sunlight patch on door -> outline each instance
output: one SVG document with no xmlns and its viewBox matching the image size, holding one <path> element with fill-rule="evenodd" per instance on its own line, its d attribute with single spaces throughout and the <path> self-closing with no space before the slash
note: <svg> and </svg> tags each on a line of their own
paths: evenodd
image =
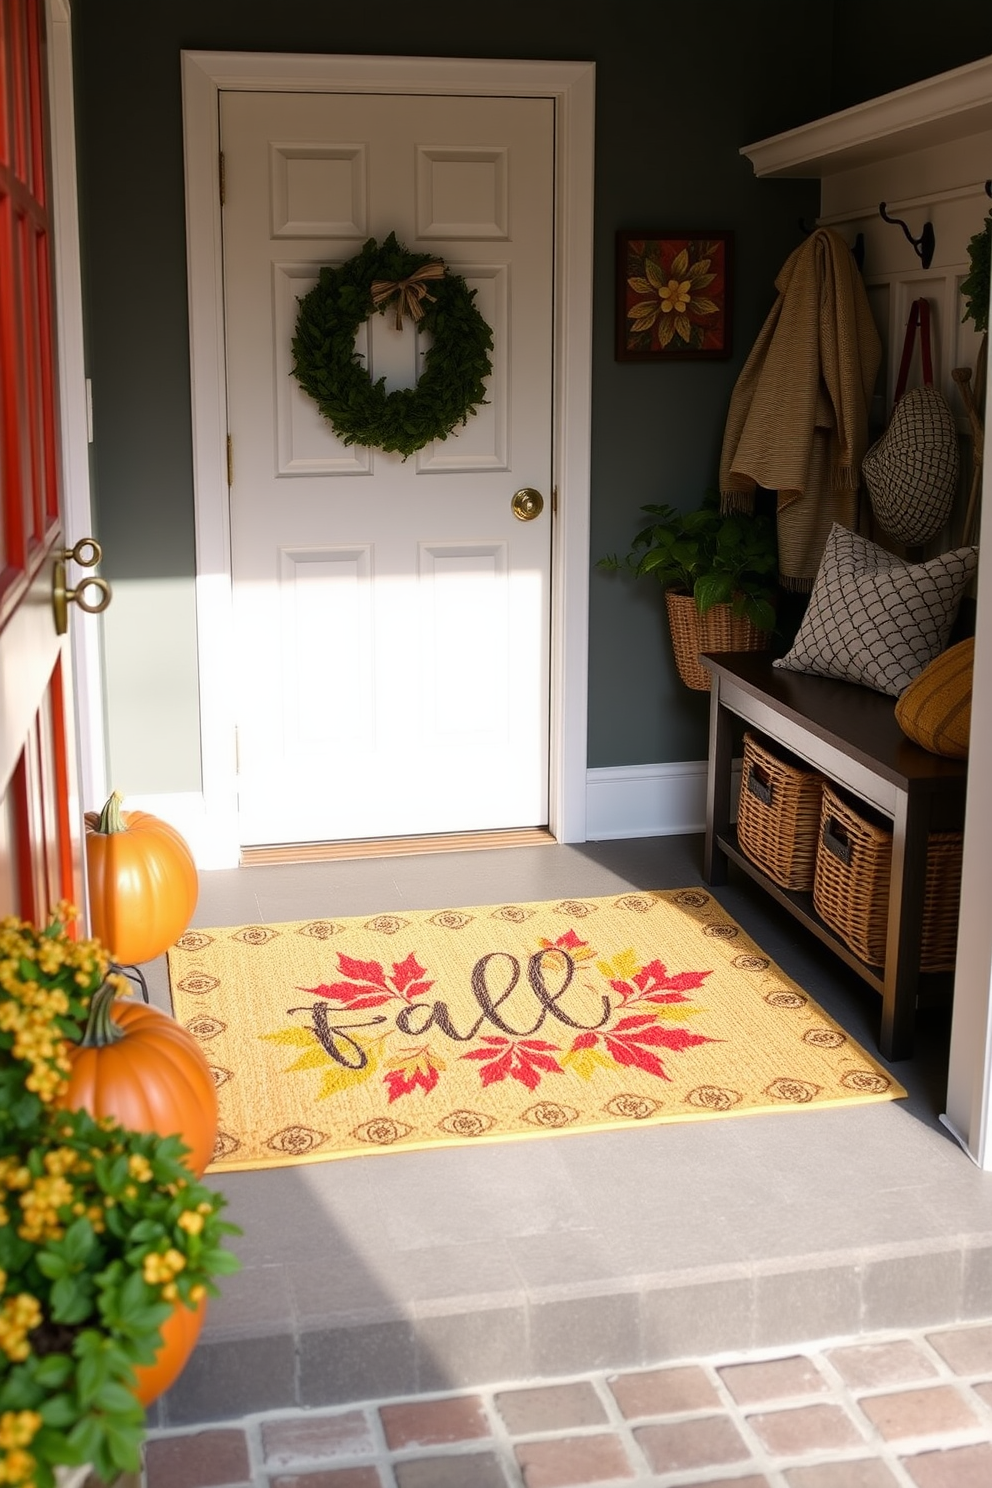
<svg viewBox="0 0 992 1488">
<path fill-rule="evenodd" d="M 505 542 L 486 544 L 420 544 L 421 606 L 426 659 L 425 678 L 427 712 L 439 744 L 460 740 L 495 745 L 506 741 L 509 668 L 507 639 L 508 557 Z"/>
<path fill-rule="evenodd" d="M 375 747 L 375 718 L 372 703 L 372 665 L 371 550 L 366 545 L 336 548 L 282 548 L 279 553 L 281 606 L 284 714 L 286 756 L 312 755 L 332 748 L 337 753 L 368 751 Z"/>
</svg>

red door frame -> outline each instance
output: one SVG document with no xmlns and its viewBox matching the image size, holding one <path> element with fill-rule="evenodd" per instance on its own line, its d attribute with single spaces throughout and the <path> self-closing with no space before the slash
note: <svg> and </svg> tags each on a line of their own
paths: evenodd
<svg viewBox="0 0 992 1488">
<path fill-rule="evenodd" d="M 51 598 L 53 564 L 64 548 L 60 500 L 59 428 L 54 339 L 51 220 L 47 139 L 47 79 L 43 0 L 0 0 L 0 710 L 0 912 L 42 922 L 60 899 L 81 903 L 82 888 L 76 830 L 69 814 L 76 768 L 70 719 L 71 687 L 67 641 L 57 634 Z"/>
</svg>

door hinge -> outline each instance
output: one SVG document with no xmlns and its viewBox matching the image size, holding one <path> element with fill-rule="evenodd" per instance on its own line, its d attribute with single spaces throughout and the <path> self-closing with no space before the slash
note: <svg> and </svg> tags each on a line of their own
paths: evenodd
<svg viewBox="0 0 992 1488">
<path fill-rule="evenodd" d="M 221 206 L 224 206 L 226 201 L 226 188 L 225 157 L 222 150 L 219 154 L 219 194 Z"/>
<path fill-rule="evenodd" d="M 551 505 L 552 509 L 552 516 L 557 516 L 558 510 L 558 487 L 554 486 L 552 490 L 552 501 Z"/>
<path fill-rule="evenodd" d="M 233 441 L 232 436 L 228 433 L 226 443 L 227 473 L 227 482 L 229 487 L 233 487 Z"/>
</svg>

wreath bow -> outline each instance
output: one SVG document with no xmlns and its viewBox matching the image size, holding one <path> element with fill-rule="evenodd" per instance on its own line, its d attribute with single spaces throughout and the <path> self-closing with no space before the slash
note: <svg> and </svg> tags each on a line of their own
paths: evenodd
<svg viewBox="0 0 992 1488">
<path fill-rule="evenodd" d="M 403 315 L 407 313 L 415 323 L 422 319 L 424 312 L 421 302 L 425 297 L 431 300 L 436 298 L 428 292 L 426 281 L 436 280 L 444 277 L 446 267 L 442 261 L 436 260 L 424 264 L 408 277 L 398 281 L 376 280 L 370 285 L 373 304 L 376 309 L 396 295 L 396 329 L 401 331 Z"/>
</svg>

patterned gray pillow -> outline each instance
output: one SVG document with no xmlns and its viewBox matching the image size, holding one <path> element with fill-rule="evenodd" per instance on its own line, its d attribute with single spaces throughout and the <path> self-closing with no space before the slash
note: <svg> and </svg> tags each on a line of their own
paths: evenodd
<svg viewBox="0 0 992 1488">
<path fill-rule="evenodd" d="M 977 547 L 961 548 L 922 563 L 910 563 L 835 523 L 827 540 L 805 616 L 791 651 L 773 665 L 788 670 L 824 675 L 862 684 L 897 698 L 926 665 L 946 648 L 962 596 L 977 567 Z"/>
</svg>

